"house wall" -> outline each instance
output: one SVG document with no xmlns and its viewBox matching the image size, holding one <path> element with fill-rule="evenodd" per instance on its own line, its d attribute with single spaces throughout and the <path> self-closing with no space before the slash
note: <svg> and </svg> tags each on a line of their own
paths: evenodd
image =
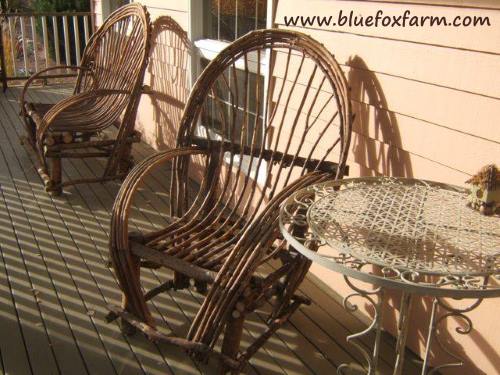
<svg viewBox="0 0 500 375">
<path fill-rule="evenodd" d="M 488 1 L 480 2 L 454 1 L 427 1 L 423 4 L 398 2 L 321 0 L 279 0 L 275 21 L 278 27 L 302 31 L 320 41 L 331 51 L 342 66 L 350 85 L 355 118 L 349 163 L 352 176 L 392 175 L 421 178 L 462 185 L 466 179 L 483 165 L 500 160 L 500 128 L 497 120 L 500 114 L 500 3 Z M 466 366 L 459 372 L 465 374 L 500 374 L 499 337 L 495 331 L 500 304 L 498 300 L 485 300 L 479 308 L 468 314 L 474 321 L 474 331 L 465 337 L 454 330 L 465 322 L 453 317 L 443 324 L 439 338 L 466 359 Z M 399 15 L 408 9 L 415 16 L 488 16 L 492 26 L 475 28 L 431 27 L 418 28 L 318 27 L 299 28 L 284 26 L 284 16 L 336 16 L 340 10 L 368 16 L 382 10 L 385 15 Z M 409 345 L 415 352 L 423 353 L 429 322 L 425 319 L 431 308 L 431 299 L 418 297 L 413 301 L 412 318 L 409 334 Z M 343 297 L 349 292 L 342 279 L 332 272 L 313 265 L 312 272 Z M 384 327 L 394 333 L 399 303 L 398 295 L 392 295 L 388 304 L 398 308 L 388 307 L 384 309 Z M 451 359 L 435 347 L 431 354 L 431 364 L 438 364 Z M 453 306 L 464 306 L 464 302 L 450 301 Z M 442 371 L 447 374 L 457 374 L 456 369 Z M 360 307 L 367 313 L 370 309 L 367 305 Z"/>
<path fill-rule="evenodd" d="M 107 18 L 111 13 L 123 4 L 127 3 L 127 0 L 90 0 L 91 9 L 95 15 L 94 22 L 94 26 L 98 27 L 102 24 L 103 20 Z"/>
<path fill-rule="evenodd" d="M 355 119 L 349 161 L 351 176 L 389 175 L 422 178 L 461 185 L 468 177 L 482 166 L 500 160 L 500 73 L 500 3 L 495 0 L 417 0 L 409 1 L 313 0 L 278 0 L 275 20 L 278 27 L 302 31 L 317 39 L 331 51 L 342 66 L 350 85 Z M 444 322 L 439 337 L 466 360 L 466 367 L 459 372 L 465 374 L 499 374 L 500 366 L 498 324 L 499 300 L 485 300 L 480 307 L 469 314 L 474 323 L 474 331 L 465 337 L 454 330 L 464 322 L 453 317 Z M 492 27 L 461 28 L 441 27 L 403 28 L 363 27 L 288 27 L 284 25 L 284 16 L 336 16 L 339 10 L 369 16 L 382 9 L 385 15 L 401 15 L 406 9 L 419 16 L 489 16 Z M 159 113 L 155 96 L 142 96 L 137 125 L 143 131 L 144 139 L 157 148 L 172 147 L 173 139 L 169 138 L 180 115 L 177 104 L 184 101 L 189 85 L 189 79 L 179 81 L 179 95 L 174 102 L 165 102 Z M 415 298 L 409 335 L 410 347 L 422 354 L 428 323 L 424 318 L 431 308 L 430 299 Z M 171 15 L 187 32 L 189 27 L 189 0 L 167 2 L 160 0 L 141 0 L 148 7 L 153 19 L 161 15 Z M 312 272 L 335 292 L 344 297 L 348 292 L 341 277 L 313 264 Z M 385 308 L 384 322 L 387 329 L 394 332 L 397 308 Z M 440 351 L 432 349 L 431 365 L 450 359 Z M 151 84 L 155 69 L 149 68 L 145 83 Z M 154 56 L 150 64 L 161 66 L 166 61 Z M 389 305 L 398 306 L 398 299 L 394 294 Z M 370 314 L 368 306 L 360 306 L 366 315 Z M 458 373 L 453 370 L 442 370 L 446 374 Z M 455 305 L 463 305 L 466 301 L 461 302 L 451 301 Z"/>
<path fill-rule="evenodd" d="M 189 68 L 192 49 L 185 41 L 182 32 L 189 29 L 189 0 L 177 0 L 173 3 L 160 0 L 137 1 L 146 5 L 153 24 L 153 37 L 151 43 L 150 60 L 145 74 L 144 85 L 149 86 L 151 94 L 142 94 L 138 112 L 136 129 L 142 132 L 142 139 L 156 149 L 174 147 L 175 141 L 176 126 L 179 122 L 185 102 L 189 94 L 190 80 L 190 72 Z M 98 28 L 114 6 L 116 0 L 90 0 L 95 14 L 95 23 Z M 169 16 L 176 23 L 168 25 L 168 20 L 164 19 L 158 20 L 161 16 Z"/>
</svg>

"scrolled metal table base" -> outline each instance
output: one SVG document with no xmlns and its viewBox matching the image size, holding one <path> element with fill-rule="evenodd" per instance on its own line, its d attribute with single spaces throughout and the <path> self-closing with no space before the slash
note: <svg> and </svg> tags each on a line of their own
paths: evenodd
<svg viewBox="0 0 500 375">
<path fill-rule="evenodd" d="M 358 308 L 357 304 L 354 304 L 350 302 L 354 297 L 360 297 L 366 300 L 374 309 L 374 315 L 371 322 L 365 330 L 348 336 L 346 340 L 358 349 L 365 359 L 367 368 L 367 374 L 374 374 L 378 365 L 381 332 L 382 312 L 381 306 L 383 299 L 383 290 L 381 287 L 371 290 L 364 290 L 354 285 L 352 281 L 346 276 L 343 277 L 346 282 L 354 292 L 346 296 L 343 300 L 343 307 L 350 312 L 355 312 Z M 371 331 L 375 332 L 375 340 L 372 353 L 370 353 L 361 345 L 355 341 L 361 338 L 368 335 Z M 345 375 L 344 371 L 351 366 L 347 364 L 341 364 L 337 369 L 337 375 Z"/>
<path fill-rule="evenodd" d="M 444 368 L 459 367 L 464 364 L 464 360 L 458 355 L 447 349 L 437 335 L 437 331 L 440 324 L 447 319 L 452 317 L 459 318 L 465 323 L 465 327 L 456 327 L 456 332 L 463 335 L 469 334 L 473 329 L 473 324 L 471 319 L 467 316 L 465 314 L 473 310 L 479 306 L 483 299 L 478 299 L 467 307 L 465 308 L 454 308 L 446 304 L 442 299 L 435 297 L 433 302 L 430 320 L 429 329 L 424 357 L 424 362 L 422 368 L 422 375 L 431 375 Z M 452 358 L 455 361 L 435 366 L 427 371 L 429 367 L 429 357 L 431 346 L 433 340 L 436 342 L 438 347 Z M 438 307 L 445 311 L 441 316 L 437 316 Z"/>
<path fill-rule="evenodd" d="M 450 306 L 439 297 L 434 297 L 433 299 L 425 350 L 423 360 L 421 375 L 431 375 L 444 368 L 459 367 L 464 364 L 464 360 L 458 355 L 447 348 L 437 334 L 440 325 L 449 318 L 460 318 L 464 323 L 466 327 L 457 327 L 456 332 L 463 335 L 469 334 L 473 329 L 472 320 L 465 314 L 477 308 L 481 303 L 483 299 L 478 299 L 465 308 L 454 308 Z M 346 296 L 343 301 L 344 308 L 350 312 L 357 311 L 358 305 L 350 302 L 355 297 L 363 298 L 374 310 L 373 317 L 368 327 L 361 331 L 348 336 L 346 341 L 354 346 L 362 355 L 365 361 L 364 365 L 367 375 L 375 374 L 378 366 L 382 325 L 382 309 L 385 293 L 384 288 L 380 287 L 370 290 L 364 290 L 354 284 L 349 277 L 344 276 L 345 281 L 354 292 Z M 402 292 L 397 329 L 397 336 L 395 349 L 396 357 L 393 375 L 401 375 L 403 371 L 404 359 L 412 301 L 415 296 L 409 293 Z M 437 347 L 452 358 L 452 362 L 440 364 L 430 368 L 429 359 L 433 341 Z M 362 337 L 367 336 L 372 332 L 376 333 L 372 352 L 367 351 L 364 346 L 357 342 Z M 341 364 L 337 369 L 337 375 L 348 375 L 347 370 L 351 369 L 351 364 Z M 441 314 L 437 310 L 443 310 Z"/>
</svg>

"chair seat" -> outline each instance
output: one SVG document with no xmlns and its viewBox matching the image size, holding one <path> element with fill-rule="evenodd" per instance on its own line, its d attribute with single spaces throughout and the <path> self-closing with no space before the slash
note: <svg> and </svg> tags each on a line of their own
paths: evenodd
<svg viewBox="0 0 500 375">
<path fill-rule="evenodd" d="M 203 269 L 216 272 L 220 269 L 231 252 L 242 231 L 242 224 L 234 228 L 229 224 L 222 225 L 226 219 L 212 220 L 180 220 L 177 218 L 167 217 L 167 221 L 171 222 L 166 231 L 162 231 L 162 233 L 152 238 L 146 235 L 148 239 L 147 244 L 148 247 L 169 256 Z"/>
<path fill-rule="evenodd" d="M 28 112 L 29 113 L 34 111 L 35 112 L 41 117 L 45 116 L 45 114 L 55 105 L 52 103 L 37 103 L 27 102 L 25 106 L 25 107 Z"/>
<path fill-rule="evenodd" d="M 96 107 L 95 101 L 90 102 L 90 101 L 78 106 L 74 106 L 69 108 L 62 113 L 51 123 L 49 131 L 63 132 L 63 131 L 96 132 L 92 125 L 96 122 L 95 118 L 99 116 L 99 111 Z M 25 107 L 26 111 L 33 121 L 37 128 L 39 127 L 43 118 L 54 105 L 54 103 L 48 103 L 26 102 Z M 111 124 L 118 128 L 122 119 L 117 119 Z"/>
</svg>

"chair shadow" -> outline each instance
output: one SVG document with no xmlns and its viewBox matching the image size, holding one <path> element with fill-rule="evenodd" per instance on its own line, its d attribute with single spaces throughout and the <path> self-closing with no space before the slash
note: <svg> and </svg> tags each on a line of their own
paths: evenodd
<svg viewBox="0 0 500 375">
<path fill-rule="evenodd" d="M 152 117 L 154 125 L 154 133 L 150 138 L 157 149 L 168 148 L 174 148 L 178 127 L 181 119 L 184 107 L 189 95 L 189 70 L 193 48 L 187 34 L 178 23 L 168 16 L 161 16 L 154 21 L 152 30 L 150 60 L 147 71 L 148 75 L 144 83 L 150 87 L 151 92 L 149 96 L 152 108 Z"/>
<path fill-rule="evenodd" d="M 413 177 L 413 171 L 409 154 L 401 148 L 402 142 L 395 113 L 387 110 L 388 106 L 380 83 L 374 73 L 370 71 L 361 57 L 355 56 L 349 60 L 348 65 L 357 67 L 349 71 L 348 78 L 351 89 L 351 98 L 356 116 L 354 123 L 352 143 L 353 142 L 354 161 L 361 166 L 360 175 L 365 176 L 379 175 L 405 177 Z"/>
<path fill-rule="evenodd" d="M 348 65 L 357 67 L 349 70 L 348 79 L 351 89 L 351 98 L 357 118 L 354 124 L 353 141 L 354 161 L 360 165 L 360 176 L 373 176 L 378 175 L 404 177 L 413 177 L 413 170 L 411 160 L 408 152 L 402 149 L 403 141 L 399 130 L 397 116 L 387 109 L 389 105 L 384 95 L 382 87 L 376 76 L 359 56 L 355 56 L 349 60 Z M 455 317 L 446 319 L 438 325 L 437 338 L 456 355 L 464 359 L 465 365 L 459 370 L 465 373 L 483 374 L 484 372 L 476 366 L 474 359 L 469 356 L 466 350 L 456 339 L 456 327 L 464 327 L 463 320 Z M 412 349 L 426 342 L 429 328 L 428 321 L 432 307 L 432 298 L 416 296 L 413 300 L 409 333 Z M 400 293 L 389 291 L 385 294 L 387 300 L 383 307 L 383 328 L 393 334 L 397 331 L 397 320 L 399 313 L 401 298 Z M 485 341 L 479 332 L 473 331 L 468 335 L 494 363 L 500 362 L 498 351 Z M 440 348 L 434 339 L 430 354 L 430 365 L 435 367 L 454 360 Z M 366 304 L 365 308 L 373 318 L 374 312 L 372 305 Z M 446 313 L 442 309 L 437 311 L 439 317 Z"/>
</svg>

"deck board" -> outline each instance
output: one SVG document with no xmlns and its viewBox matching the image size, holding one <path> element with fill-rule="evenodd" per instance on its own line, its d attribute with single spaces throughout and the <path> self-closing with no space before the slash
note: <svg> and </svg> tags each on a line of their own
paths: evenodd
<svg viewBox="0 0 500 375">
<path fill-rule="evenodd" d="M 106 324 L 106 304 L 120 302 L 117 280 L 107 265 L 110 211 L 119 186 L 117 182 L 78 185 L 68 188 L 63 196 L 55 198 L 46 194 L 30 158 L 18 141 L 23 129 L 18 113 L 17 98 L 20 88 L 9 88 L 6 94 L 0 95 L 0 276 L 0 364 L 4 374 L 210 374 L 218 372 L 214 361 L 207 365 L 194 361 L 179 348 L 164 344 L 153 344 L 140 335 L 129 337 L 123 335 L 117 322 Z M 340 363 L 361 361 L 361 356 L 354 347 L 345 342 L 346 335 L 366 328 L 364 323 L 343 309 L 339 301 L 319 288 L 312 280 L 306 279 L 300 292 L 312 298 L 313 305 L 301 307 L 286 326 L 277 332 L 255 356 L 243 372 L 248 374 L 333 374 Z M 142 230 L 158 227 L 165 221 L 162 214 L 168 211 L 168 176 L 165 170 L 157 170 L 140 190 L 132 211 L 131 228 Z M 152 304 L 153 317 L 162 324 L 165 333 L 185 334 L 201 302 L 201 297 L 192 291 L 161 293 Z M 63 163 L 64 178 L 97 177 L 104 169 L 104 160 L 83 160 L 65 159 Z M 67 87 L 40 87 L 29 92 L 31 100 L 54 102 L 70 92 Z M 253 313 L 244 333 L 243 342 L 248 341 L 264 328 L 264 315 Z M 382 348 L 381 373 L 390 373 L 390 364 L 393 359 L 392 339 L 384 335 Z M 146 289 L 171 276 L 168 271 L 145 270 L 142 275 Z M 134 159 L 140 160 L 152 153 L 152 149 L 141 143 L 134 148 Z M 408 362 L 406 374 L 415 374 L 417 369 Z M 364 339 L 363 343 L 367 348 L 370 342 Z"/>
<path fill-rule="evenodd" d="M 19 160 L 8 136 L 7 131 L 8 127 L 2 127 L 0 135 L 2 140 L 3 162 L 1 166 L 2 176 L 10 177 L 12 184 L 9 191 L 7 183 L 4 195 L 6 210 L 10 217 L 20 252 L 18 256 L 22 259 L 23 266 L 29 279 L 29 291 L 25 291 L 26 297 L 32 294 L 38 311 L 42 318 L 42 322 L 49 339 L 49 347 L 56 359 L 58 370 L 62 372 L 71 371 L 76 374 L 83 374 L 88 373 L 85 363 L 82 358 L 80 348 L 76 341 L 75 332 L 71 327 L 65 308 L 61 303 L 60 295 L 62 284 L 66 282 L 64 272 L 59 273 L 62 279 L 54 280 L 53 271 L 57 272 L 58 261 L 51 239 L 47 238 L 48 228 L 44 228 L 42 218 L 36 206 L 34 197 L 28 184 L 23 185 L 17 181 L 28 181 L 33 178 L 30 174 L 33 170 Z M 45 358 L 36 353 L 37 360 L 45 364 Z M 28 351 L 30 350 L 31 342 L 27 342 Z M 31 215 L 24 215 L 25 212 L 31 212 Z M 74 301 L 72 297 L 68 295 L 68 299 Z M 12 114 L 6 111 L 7 116 Z M 7 123 L 12 120 L 8 117 Z"/>
</svg>

